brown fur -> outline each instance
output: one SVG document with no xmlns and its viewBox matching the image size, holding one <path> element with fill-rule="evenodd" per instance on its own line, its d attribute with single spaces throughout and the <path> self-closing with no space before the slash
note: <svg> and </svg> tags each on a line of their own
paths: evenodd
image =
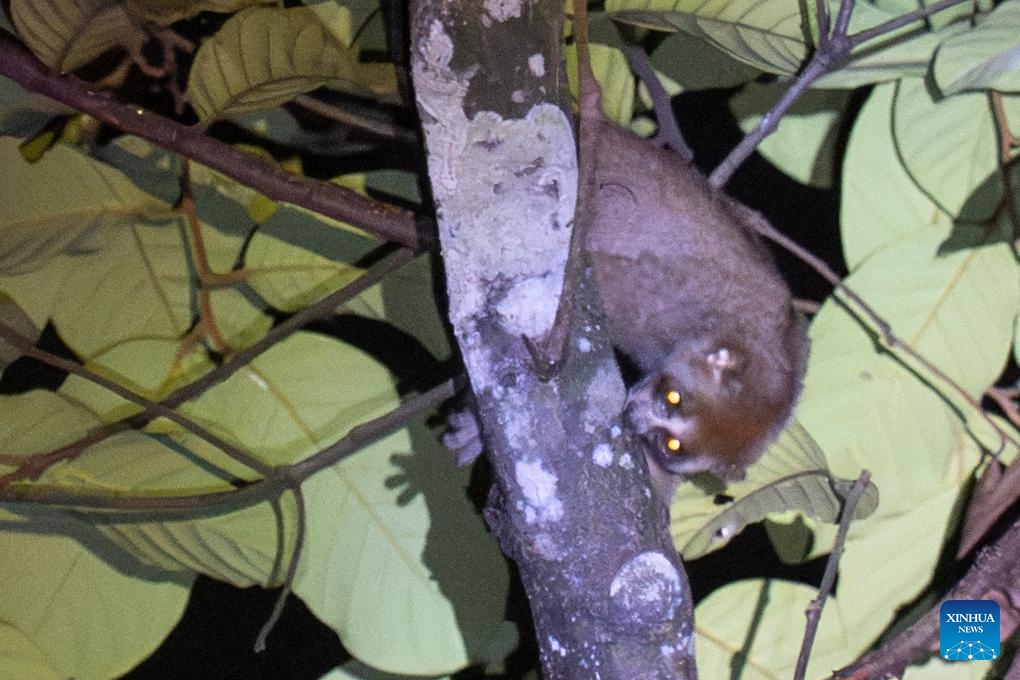
<svg viewBox="0 0 1020 680">
<path fill-rule="evenodd" d="M 627 417 L 661 467 L 677 476 L 709 471 L 725 479 L 742 476 L 744 468 L 755 461 L 787 422 L 800 392 L 808 345 L 803 321 L 794 313 L 790 293 L 753 229 L 753 221 L 764 219 L 710 186 L 701 174 L 676 156 L 602 120 L 598 131 L 592 218 L 587 235 L 588 252 L 615 345 L 635 362 L 645 377 L 631 392 Z M 661 400 L 664 383 L 679 391 L 684 401 L 676 409 Z M 683 446 L 676 454 L 662 445 L 666 437 L 675 436 Z"/>
</svg>

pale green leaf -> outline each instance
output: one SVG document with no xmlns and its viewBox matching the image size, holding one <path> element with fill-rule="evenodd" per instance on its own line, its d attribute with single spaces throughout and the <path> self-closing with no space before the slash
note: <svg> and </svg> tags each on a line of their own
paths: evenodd
<svg viewBox="0 0 1020 680">
<path fill-rule="evenodd" d="M 180 408 L 184 413 L 270 464 L 291 463 L 304 458 L 338 439 L 357 424 L 394 408 L 397 404 L 388 371 L 355 348 L 320 334 L 301 332 L 290 336 L 257 357 L 226 380 Z"/>
<path fill-rule="evenodd" d="M 776 580 L 741 580 L 716 590 L 698 604 L 695 614 L 697 639 L 695 643 L 699 676 L 709 678 L 728 678 L 736 676 L 744 680 L 773 680 L 792 677 L 803 633 L 804 611 L 817 594 L 817 589 L 802 584 Z M 831 670 L 852 661 L 854 649 L 861 649 L 860 642 L 852 639 L 853 629 L 841 621 L 841 599 L 829 599 L 823 612 L 818 634 L 813 648 L 807 678 L 827 677 Z"/>
<path fill-rule="evenodd" d="M 24 649 L 23 643 L 6 634 L 13 628 L 29 639 L 60 677 L 82 680 L 104 680 L 122 675 L 154 651 L 177 622 L 187 604 L 190 580 L 164 581 L 97 546 L 91 550 L 62 534 L 67 531 L 89 535 L 92 529 L 84 522 L 65 515 L 58 523 L 50 523 L 44 533 L 28 533 L 9 522 L 0 522 L 0 572 L 5 576 L 0 583 L 0 620 L 12 628 L 0 629 L 0 646 L 17 645 Z M 46 674 L 5 676 L 13 678 L 45 678 Z"/>
<path fill-rule="evenodd" d="M 811 325 L 812 346 L 804 391 L 796 416 L 826 453 L 834 475 L 854 479 L 863 468 L 873 472 L 872 480 L 882 491 L 882 514 L 905 510 L 948 488 L 957 489 L 967 481 L 969 472 L 978 461 L 978 446 L 966 436 L 957 413 L 945 401 L 960 398 L 939 380 L 933 384 L 945 397 L 887 354 L 877 352 L 873 336 L 835 300 L 827 301 Z M 1009 344 L 1017 292 L 1016 265 L 1004 244 L 980 246 L 937 257 L 940 235 L 921 232 L 897 245 L 875 253 L 846 282 L 888 320 L 900 339 L 927 357 L 969 391 L 981 392 L 1001 371 Z"/>
<path fill-rule="evenodd" d="M 308 533 L 295 591 L 318 617 L 337 631 L 346 649 L 367 664 L 387 672 L 438 675 L 459 670 L 471 662 L 500 660 L 517 644 L 510 627 L 502 618 L 508 580 L 505 563 L 464 495 L 448 454 L 421 428 L 413 428 L 414 454 L 404 457 L 411 445 L 406 431 L 386 438 L 336 467 L 314 476 L 303 486 L 310 506 Z M 422 435 L 429 438 L 424 450 Z"/>
<path fill-rule="evenodd" d="M 975 222 L 986 220 L 998 210 L 1003 191 L 998 172 L 998 139 L 988 100 L 984 94 L 963 94 L 935 101 L 922 79 L 909 79 L 898 82 L 893 109 L 893 131 L 898 154 L 914 182 L 945 211 L 951 215 Z"/>
<path fill-rule="evenodd" d="M 932 229 L 946 237 L 950 234 L 951 220 L 911 179 L 895 150 L 892 125 L 892 111 L 896 85 L 892 83 L 877 86 L 872 92 L 854 123 L 843 162 L 840 221 L 843 252 L 848 268 L 853 270 L 870 254 L 908 235 L 916 229 Z"/>
<path fill-rule="evenodd" d="M 612 0 L 606 4 L 606 11 L 613 14 L 615 20 L 647 27 L 668 27 L 705 39 L 738 60 L 767 72 L 785 74 L 796 73 L 806 55 L 799 3 L 793 0 Z"/>
<path fill-rule="evenodd" d="M 295 512 L 291 499 L 285 497 L 275 510 L 267 503 L 208 518 L 161 522 L 135 522 L 120 524 L 110 517 L 85 533 L 81 528 L 73 535 L 104 547 L 95 540 L 103 536 L 139 563 L 168 572 L 182 572 L 185 579 L 198 572 L 240 586 L 279 584 L 294 544 Z M 186 435 L 166 427 L 161 437 L 135 432 L 122 433 L 88 447 L 74 458 L 50 466 L 38 482 L 50 488 L 127 497 L 183 495 L 232 489 L 228 481 L 235 478 L 253 479 L 250 471 L 207 445 L 197 446 L 193 435 Z M 6 455 L 20 458 L 51 451 L 78 439 L 99 420 L 81 404 L 49 392 L 35 391 L 0 399 L 0 446 Z"/>
<path fill-rule="evenodd" d="M 273 235 L 273 227 L 268 227 L 255 234 L 245 252 L 245 268 L 249 283 L 267 303 L 277 309 L 290 312 L 296 311 L 338 288 L 359 278 L 364 270 L 336 257 L 326 257 L 306 247 L 295 245 Z M 319 229 L 324 232 L 331 228 L 320 224 Z M 338 239 L 349 238 L 337 234 Z"/>
<path fill-rule="evenodd" d="M 121 173 L 90 160 L 79 152 L 63 147 L 55 147 L 36 163 L 30 164 L 21 159 L 16 138 L 2 138 L 0 142 L 0 161 L 7 169 L 0 193 L 0 276 L 23 274 L 37 269 L 59 254 L 89 252 L 102 243 L 97 234 L 107 228 L 122 229 L 140 214 L 160 210 L 160 204 L 133 186 Z"/>
<path fill-rule="evenodd" d="M 38 648 L 30 638 L 11 624 L 0 620 L 0 678 L 30 678 L 34 680 L 60 680 L 60 676 L 50 663 L 43 651 Z"/>
<path fill-rule="evenodd" d="M 86 365 L 88 369 L 131 390 L 138 395 L 154 401 L 162 400 L 172 391 L 185 385 L 213 368 L 213 364 L 204 353 L 194 352 L 180 357 L 180 343 L 174 339 L 142 338 L 125 340 L 90 358 Z M 106 422 L 127 417 L 140 411 L 141 407 L 118 396 L 88 379 L 70 374 L 59 389 L 60 393 L 81 403 Z"/>
<path fill-rule="evenodd" d="M 141 21 L 123 4 L 106 0 L 12 0 L 10 7 L 11 16 L 20 37 L 42 62 L 56 71 L 70 71 L 86 64 L 111 48 L 120 47 L 135 51 L 139 50 L 147 38 Z"/>
<path fill-rule="evenodd" d="M 766 137 L 757 150 L 781 170 L 800 182 L 823 188 L 830 187 L 834 179 L 837 146 L 840 141 L 840 126 L 849 97 L 849 93 L 810 91 L 804 94 L 782 119 L 776 132 Z M 752 82 L 740 90 L 730 101 L 730 106 L 738 120 L 742 130 L 746 133 L 754 129 L 788 87 L 788 83 L 761 84 Z"/>
<path fill-rule="evenodd" d="M 192 17 L 204 11 L 230 14 L 247 7 L 263 4 L 272 4 L 272 0 L 123 0 L 125 4 L 139 16 L 162 25 L 168 25 L 180 20 Z"/>
<path fill-rule="evenodd" d="M 449 676 L 439 677 L 388 673 L 371 667 L 354 658 L 336 667 L 318 680 L 449 680 Z"/>
<path fill-rule="evenodd" d="M 850 62 L 818 79 L 811 87 L 815 88 L 844 88 L 849 89 L 905 78 L 920 78 L 926 74 L 936 49 L 946 37 L 960 32 L 963 27 L 959 25 L 952 25 L 939 32 L 920 31 L 909 37 L 900 36 L 873 41 L 860 47 Z M 857 4 L 854 11 L 868 7 L 864 4 Z M 892 19 L 892 15 L 883 18 Z"/>
<path fill-rule="evenodd" d="M 946 535 L 947 522 L 959 489 L 952 488 L 893 513 L 881 508 L 882 520 L 875 517 L 852 526 L 840 565 L 839 590 L 827 601 L 806 677 L 827 677 L 834 668 L 843 667 L 872 645 L 876 636 L 883 632 L 903 605 L 913 600 L 928 583 Z M 804 610 L 817 593 L 816 588 L 779 580 L 741 581 L 716 590 L 696 608 L 698 672 L 706 677 L 727 677 L 736 671 L 745 679 L 773 680 L 791 677 L 803 634 Z"/>
<path fill-rule="evenodd" d="M 313 8 L 250 8 L 231 17 L 216 34 L 199 48 L 190 72 L 187 94 L 200 118 L 206 120 L 275 107 L 302 93 L 326 86 L 344 90 L 365 96 L 389 96 L 395 91 L 395 73 L 391 65 L 360 63 L 356 54 L 343 39 L 350 35 L 350 14 L 344 7 L 331 3 L 324 3 Z"/>
<path fill-rule="evenodd" d="M 82 437 L 92 428 L 100 423 L 96 416 L 72 401 L 45 390 L 33 390 L 23 394 L 11 396 L 0 396 L 0 449 L 8 461 L 26 458 L 33 454 L 45 453 L 63 446 Z M 13 469 L 13 464 L 0 462 L 0 472 L 7 473 Z"/>
<path fill-rule="evenodd" d="M 16 302 L 0 291 L 0 323 L 16 332 L 30 343 L 35 343 L 41 334 L 41 328 L 35 324 L 29 316 L 18 306 Z M 0 338 L 0 372 L 23 354 L 17 348 Z"/>
<path fill-rule="evenodd" d="M 944 660 L 936 654 L 930 656 L 926 662 L 909 665 L 906 669 L 902 680 L 990 680 L 993 676 L 989 675 L 989 669 L 992 664 L 971 661 L 964 663 Z"/>
<path fill-rule="evenodd" d="M 877 515 L 856 526 L 851 527 L 845 550 L 840 561 L 838 600 L 844 624 L 853 632 L 853 649 L 862 650 L 872 644 L 902 612 L 903 607 L 913 602 L 928 587 L 946 543 L 954 531 L 954 511 L 964 489 L 963 485 L 932 493 L 928 498 L 916 499 L 916 504 L 909 508 L 896 503 L 901 509 L 890 513 L 884 502 Z M 913 462 L 915 466 L 927 463 L 918 455 Z M 889 488 L 880 481 L 884 493 Z"/>
<path fill-rule="evenodd" d="M 1015 0 L 1002 4 L 981 20 L 978 25 L 965 32 L 948 39 L 939 48 L 933 64 L 933 75 L 938 86 L 944 94 L 949 95 L 968 90 L 991 89 L 1008 92 L 1020 92 L 1020 2 Z"/>
</svg>

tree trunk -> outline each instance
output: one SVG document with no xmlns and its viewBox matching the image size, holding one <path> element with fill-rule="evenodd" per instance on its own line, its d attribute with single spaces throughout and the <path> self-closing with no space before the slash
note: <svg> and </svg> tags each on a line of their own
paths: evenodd
<svg viewBox="0 0 1020 680">
<path fill-rule="evenodd" d="M 568 261 L 578 183 L 576 155 L 561 56 L 562 1 L 546 0 L 525 3 L 451 0 L 414 2 L 411 19 L 413 80 L 429 152 L 429 172 L 436 204 L 452 322 L 477 402 L 487 451 L 496 478 L 485 516 L 506 553 L 517 563 L 530 600 L 546 678 L 694 678 L 692 602 L 686 576 L 669 536 L 666 506 L 650 491 L 644 459 L 618 420 L 626 395 L 589 280 L 578 275 L 569 304 L 571 324 L 564 357 L 554 377 L 538 375 L 534 351 L 553 328 L 564 279 L 584 267 Z"/>
</svg>

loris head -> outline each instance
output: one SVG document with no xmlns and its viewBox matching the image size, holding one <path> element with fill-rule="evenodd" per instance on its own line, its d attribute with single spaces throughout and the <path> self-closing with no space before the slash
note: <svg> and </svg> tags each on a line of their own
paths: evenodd
<svg viewBox="0 0 1020 680">
<path fill-rule="evenodd" d="M 740 478 L 747 466 L 756 461 L 785 425 L 790 416 L 800 388 L 800 370 L 781 358 L 771 358 L 751 352 L 736 343 L 704 341 L 686 343 L 665 358 L 658 370 L 652 372 L 631 389 L 625 414 L 635 432 L 644 439 L 655 463 L 667 473 L 685 477 L 702 472 L 710 472 L 723 479 Z"/>
</svg>

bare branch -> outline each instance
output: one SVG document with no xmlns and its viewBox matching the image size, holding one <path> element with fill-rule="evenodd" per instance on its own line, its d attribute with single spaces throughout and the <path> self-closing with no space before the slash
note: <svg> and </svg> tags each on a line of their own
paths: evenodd
<svg viewBox="0 0 1020 680">
<path fill-rule="evenodd" d="M 118 102 L 106 95 L 92 91 L 86 83 L 73 76 L 53 73 L 14 38 L 4 31 L 0 31 L 0 72 L 30 90 L 47 96 L 92 116 L 121 131 L 138 136 L 160 147 L 183 155 L 222 173 L 274 199 L 301 206 L 328 217 L 351 223 L 382 239 L 396 242 L 413 249 L 422 250 L 431 245 L 433 229 L 431 219 L 398 207 L 376 201 L 334 184 L 289 173 L 266 161 L 209 137 L 199 127 L 189 127 L 141 108 Z"/>
<path fill-rule="evenodd" d="M 847 534 L 859 501 L 867 488 L 871 475 L 866 469 L 859 476 L 843 500 L 838 530 L 833 547 L 828 559 L 822 581 L 819 587 L 819 595 L 809 606 L 806 612 L 807 623 L 804 638 L 796 666 L 794 676 L 795 680 L 801 680 L 805 677 L 812 647 L 825 603 L 834 585 Z"/>
<path fill-rule="evenodd" d="M 303 461 L 272 468 L 265 479 L 246 484 L 235 490 L 172 496 L 124 496 L 48 487 L 29 489 L 17 486 L 0 490 L 0 503 L 71 508 L 80 512 L 113 512 L 109 521 L 159 521 L 174 518 L 191 518 L 222 513 L 230 509 L 248 507 L 272 498 L 287 489 L 295 489 L 308 477 L 334 464 L 436 408 L 457 393 L 464 386 L 454 377 L 424 393 L 408 399 L 393 411 L 354 427 L 338 441 Z M 103 521 L 97 517 L 91 517 L 90 522 Z"/>
</svg>

